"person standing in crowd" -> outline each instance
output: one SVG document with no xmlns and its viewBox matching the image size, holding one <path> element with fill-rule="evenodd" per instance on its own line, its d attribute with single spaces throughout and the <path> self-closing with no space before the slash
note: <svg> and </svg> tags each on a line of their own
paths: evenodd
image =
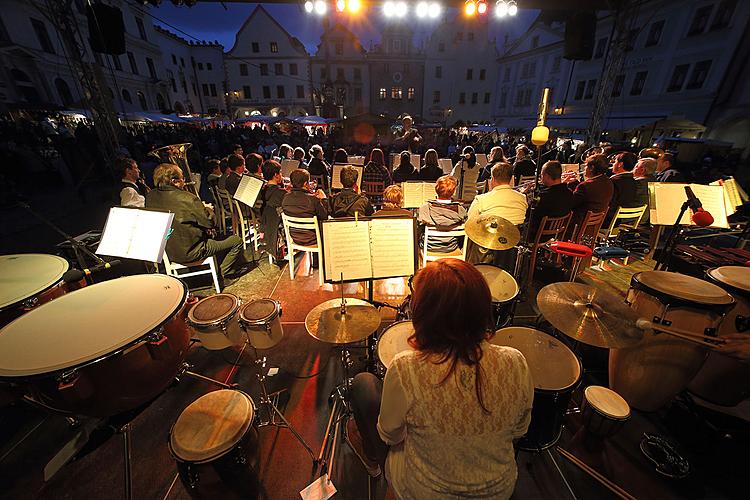
<svg viewBox="0 0 750 500">
<path fill-rule="evenodd" d="M 264 160 L 262 156 L 256 153 L 251 153 L 246 156 L 245 161 L 246 172 L 250 175 L 258 176 L 262 176 L 262 172 L 261 167 Z"/>
<path fill-rule="evenodd" d="M 242 156 L 233 154 L 229 156 L 228 160 L 229 174 L 225 182 L 226 188 L 230 195 L 234 196 L 238 188 L 241 178 L 245 171 L 245 161 Z"/>
<path fill-rule="evenodd" d="M 335 218 L 348 217 L 354 217 L 356 212 L 360 216 L 369 216 L 374 213 L 374 209 L 368 198 L 363 194 L 359 193 L 357 182 L 359 174 L 357 169 L 353 166 L 347 165 L 341 169 L 340 179 L 343 187 L 343 189 L 332 197 L 330 201 L 331 209 L 331 216 Z"/>
<path fill-rule="evenodd" d="M 588 211 L 596 213 L 606 212 L 612 199 L 614 189 L 613 182 L 606 176 L 609 166 L 606 155 L 601 154 L 593 154 L 586 159 L 584 172 L 585 180 L 578 185 L 573 194 L 573 216 L 569 226 L 571 234 L 573 229 L 577 225 L 579 231 Z"/>
<path fill-rule="evenodd" d="M 327 219 L 329 212 L 326 201 L 326 194 L 319 188 L 315 193 L 311 195 L 309 186 L 310 174 L 305 169 L 295 169 L 290 174 L 291 191 L 285 195 L 282 204 L 283 211 L 287 216 L 306 218 L 316 217 L 319 221 Z M 316 246 L 318 242 L 314 231 L 297 229 L 290 229 L 290 235 L 295 243 L 306 246 Z M 317 268 L 317 253 L 313 253 L 312 267 Z"/>
<path fill-rule="evenodd" d="M 321 146 L 317 145 L 313 145 L 309 151 L 311 158 L 308 164 L 307 168 L 309 175 L 318 180 L 319 186 L 326 192 L 330 191 L 330 183 L 331 169 L 330 165 L 325 162 L 324 157 L 324 152 Z"/>
<path fill-rule="evenodd" d="M 244 255 L 242 239 L 235 234 L 223 240 L 216 240 L 214 225 L 200 199 L 193 194 L 184 190 L 185 182 L 182 170 L 175 164 L 160 164 L 156 169 L 154 175 L 155 189 L 148 193 L 145 204 L 146 208 L 167 211 L 173 213 L 172 232 L 166 243 L 166 253 L 171 261 L 181 264 L 186 264 L 203 260 L 214 255 L 218 257 L 222 276 L 229 279 L 240 276 L 247 262 Z"/>
<path fill-rule="evenodd" d="M 392 171 L 392 178 L 394 183 L 399 183 L 412 180 L 419 180 L 419 175 L 414 165 L 411 164 L 411 155 L 408 151 L 404 151 L 400 154 L 398 167 Z"/>
<path fill-rule="evenodd" d="M 516 147 L 516 158 L 513 167 L 514 184 L 517 185 L 519 182 L 521 177 L 526 176 L 532 176 L 536 175 L 536 164 L 531 158 L 531 152 L 526 145 L 521 144 Z"/>
<path fill-rule="evenodd" d="M 143 208 L 145 205 L 145 196 L 150 190 L 145 184 L 140 177 L 140 170 L 136 161 L 131 158 L 120 158 L 115 161 L 117 170 L 121 172 L 121 186 L 118 194 L 120 207 L 128 207 Z"/>
<path fill-rule="evenodd" d="M 388 187 L 392 182 L 391 175 L 385 165 L 385 161 L 383 152 L 380 148 L 375 148 L 370 152 L 369 160 L 365 166 L 363 172 L 363 182 L 368 183 L 382 183 L 384 188 Z M 382 195 L 369 193 L 366 194 L 374 205 L 379 205 L 382 200 Z"/>
<path fill-rule="evenodd" d="M 437 151 L 434 149 L 430 149 L 426 151 L 424 158 L 424 166 L 420 169 L 419 174 L 420 180 L 429 182 L 438 180 L 443 174 L 442 168 L 439 165 L 439 160 Z"/>
<path fill-rule="evenodd" d="M 619 207 L 628 208 L 632 208 L 638 206 L 637 201 L 637 183 L 634 178 L 633 170 L 637 162 L 637 157 L 634 153 L 628 152 L 621 152 L 615 156 L 612 169 L 613 174 L 610 178 L 613 185 L 613 194 L 607 215 L 605 219 L 605 225 L 611 221 Z"/>
<path fill-rule="evenodd" d="M 467 212 L 463 205 L 452 200 L 457 186 L 456 179 L 449 175 L 445 175 L 436 180 L 435 191 L 438 199 L 428 201 L 419 208 L 417 219 L 420 224 L 441 230 L 452 230 L 463 224 L 467 218 Z M 463 242 L 461 237 L 441 236 L 433 236 L 428 243 L 428 251 L 442 253 L 452 252 L 460 248 Z"/>
<path fill-rule="evenodd" d="M 657 160 L 657 167 L 656 182 L 666 182 L 683 183 L 687 182 L 685 177 L 675 166 L 674 154 L 666 152 L 661 154 Z"/>
<path fill-rule="evenodd" d="M 479 169 L 474 148 L 471 146 L 466 146 L 463 150 L 461 159 L 454 165 L 451 175 L 457 180 L 457 192 L 456 197 L 466 202 L 472 201 L 476 195 L 476 187 L 479 174 Z"/>
<path fill-rule="evenodd" d="M 428 264 L 414 276 L 411 304 L 414 333 L 408 340 L 415 350 L 403 352 L 396 356 L 382 381 L 369 372 L 360 373 L 354 378 L 350 394 L 354 419 L 346 423 L 346 437 L 370 474 L 376 476 L 385 469 L 389 486 L 398 498 L 422 499 L 489 498 L 509 498 L 513 492 L 517 477 L 513 441 L 524 435 L 529 427 L 534 396 L 534 383 L 525 358 L 517 349 L 488 343 L 494 329 L 490 289 L 481 273 L 469 263 L 448 257 Z"/>
<path fill-rule="evenodd" d="M 406 216 L 413 217 L 412 212 L 403 208 L 404 196 L 401 186 L 394 184 L 386 188 L 383 193 L 383 207 L 372 215 L 373 217 Z"/>
<path fill-rule="evenodd" d="M 261 192 L 261 215 L 260 222 L 266 246 L 266 252 L 271 255 L 276 265 L 281 265 L 284 257 L 282 249 L 280 226 L 281 222 L 282 204 L 286 192 L 283 188 L 283 182 L 281 174 L 281 165 L 273 160 L 266 160 L 262 166 L 263 178 L 267 181 Z"/>
<path fill-rule="evenodd" d="M 530 240 L 534 240 L 539 229 L 541 222 L 544 217 L 556 218 L 565 216 L 571 212 L 573 205 L 573 193 L 561 182 L 562 168 L 559 161 L 552 160 L 545 163 L 542 168 L 540 180 L 544 186 L 540 191 L 539 202 L 533 211 L 530 223 L 529 236 Z"/>
<path fill-rule="evenodd" d="M 422 140 L 422 136 L 418 133 L 417 129 L 413 127 L 413 120 L 411 116 L 405 115 L 402 119 L 402 128 L 396 134 L 394 142 L 397 146 L 405 148 L 410 153 L 416 150 Z"/>
</svg>

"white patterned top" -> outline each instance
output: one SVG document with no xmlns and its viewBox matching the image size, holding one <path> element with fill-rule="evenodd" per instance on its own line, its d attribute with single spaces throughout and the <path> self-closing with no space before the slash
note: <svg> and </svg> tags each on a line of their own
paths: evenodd
<svg viewBox="0 0 750 500">
<path fill-rule="evenodd" d="M 417 352 L 407 351 L 396 356 L 385 377 L 378 426 L 380 437 L 391 446 L 386 463 L 386 476 L 398 499 L 473 498 L 508 498 L 513 493 L 517 472 L 512 440 L 525 434 L 530 423 L 533 398 L 533 382 L 525 358 L 516 349 L 483 343 L 482 372 L 482 393 L 484 405 L 491 413 L 485 413 L 479 405 L 475 391 L 475 368 L 459 363 L 453 375 L 441 384 L 450 363 L 435 364 L 435 358 L 422 359 Z"/>
</svg>

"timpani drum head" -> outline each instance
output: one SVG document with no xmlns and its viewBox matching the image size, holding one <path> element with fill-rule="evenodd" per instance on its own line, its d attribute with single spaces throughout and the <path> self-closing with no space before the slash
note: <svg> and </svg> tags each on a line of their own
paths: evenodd
<svg viewBox="0 0 750 500">
<path fill-rule="evenodd" d="M 384 365 L 386 369 L 390 367 L 396 355 L 405 351 L 415 350 L 408 342 L 408 338 L 416 332 L 411 321 L 403 321 L 394 323 L 384 330 L 378 339 L 377 352 L 380 362 Z"/>
<path fill-rule="evenodd" d="M 630 408 L 627 402 L 618 394 L 614 391 L 605 387 L 599 386 L 587 386 L 584 392 L 584 395 L 587 402 L 589 404 L 601 414 L 616 420 L 624 420 L 629 418 L 630 414 Z"/>
<path fill-rule="evenodd" d="M 236 312 L 239 306 L 240 301 L 235 295 L 227 293 L 220 293 L 200 300 L 188 313 L 188 322 L 193 326 L 198 328 L 212 326 L 223 322 L 232 317 Z"/>
<path fill-rule="evenodd" d="M 175 456 L 183 461 L 199 463 L 215 459 L 230 451 L 243 437 L 253 422 L 254 410 L 251 398 L 240 391 L 222 389 L 205 394 L 189 405 L 179 416 L 170 433 L 170 446 Z"/>
<path fill-rule="evenodd" d="M 708 270 L 707 273 L 710 277 L 717 281 L 743 291 L 750 292 L 750 267 L 738 266 L 724 266 Z"/>
<path fill-rule="evenodd" d="M 734 300 L 728 293 L 718 286 L 703 280 L 679 273 L 663 271 L 644 271 L 636 275 L 638 282 L 652 289 L 667 295 L 700 304 L 717 305 L 730 305 Z"/>
<path fill-rule="evenodd" d="M 518 295 L 519 291 L 518 285 L 514 277 L 504 270 L 494 266 L 480 264 L 474 266 L 480 271 L 487 283 L 491 292 L 493 302 L 505 302 L 512 299 Z"/>
<path fill-rule="evenodd" d="M 186 289 L 178 279 L 160 274 L 152 274 L 123 277 L 86 287 L 44 304 L 20 317 L 0 330 L 0 377 L 22 377 L 43 374 L 77 366 L 100 358 L 132 343 L 161 325 L 172 316 L 185 301 Z"/>
<path fill-rule="evenodd" d="M 495 336 L 488 341 L 493 345 L 513 347 L 521 352 L 526 359 L 533 378 L 535 388 L 543 390 L 560 391 L 569 388 L 577 383 L 581 374 L 581 365 L 573 352 L 561 342 L 548 334 L 534 329 L 522 327 L 509 327 L 498 330 Z"/>
<path fill-rule="evenodd" d="M 0 256 L 0 309 L 31 297 L 45 290 L 60 281 L 65 272 L 70 268 L 66 260 L 58 256 L 42 254 L 15 254 Z"/>
</svg>

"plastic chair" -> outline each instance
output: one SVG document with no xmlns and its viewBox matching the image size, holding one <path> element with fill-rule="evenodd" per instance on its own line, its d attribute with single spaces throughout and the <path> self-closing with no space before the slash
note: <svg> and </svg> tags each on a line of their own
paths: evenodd
<svg viewBox="0 0 750 500">
<path fill-rule="evenodd" d="M 451 230 L 445 231 L 438 230 L 435 227 L 425 226 L 423 247 L 422 252 L 422 268 L 430 261 L 435 261 L 444 258 L 455 258 L 466 261 L 467 239 L 465 232 L 464 225 L 462 225 Z M 463 237 L 463 246 L 450 252 L 437 252 L 428 250 L 429 241 L 431 237 Z"/>
<path fill-rule="evenodd" d="M 217 268 L 215 256 L 211 256 L 203 260 L 184 264 L 175 263 L 170 261 L 165 250 L 163 257 L 163 262 L 165 269 L 165 273 L 176 278 L 182 278 L 207 274 L 211 274 L 216 292 L 221 294 L 221 289 L 219 283 Z M 195 268 L 208 266 L 208 269 L 204 269 L 197 271 L 191 271 L 189 270 Z M 180 272 L 186 270 L 188 272 Z"/>
<path fill-rule="evenodd" d="M 554 239 L 559 240 L 563 238 L 573 214 L 569 213 L 565 216 L 555 218 L 544 216 L 541 221 L 531 247 L 531 257 L 529 270 L 527 278 L 527 283 L 531 283 L 535 272 L 535 268 L 538 252 L 550 239 Z"/>
<path fill-rule="evenodd" d="M 320 258 L 321 250 L 320 243 L 321 239 L 318 221 L 316 217 L 305 218 L 289 216 L 283 212 L 281 215 L 287 247 L 287 256 L 289 263 L 290 277 L 293 281 L 295 276 L 294 263 L 294 251 L 298 250 L 311 253 L 318 253 L 320 266 L 322 266 L 322 259 Z M 290 228 L 310 231 L 314 231 L 317 243 L 316 246 L 306 246 L 295 243 L 291 236 L 290 232 Z M 323 270 L 319 268 L 319 283 L 322 287 L 324 283 L 323 278 Z M 311 259 L 309 264 L 313 265 Z"/>
<path fill-rule="evenodd" d="M 633 207 L 629 208 L 619 207 L 618 208 L 607 229 L 603 231 L 600 231 L 600 238 L 605 241 L 606 241 L 616 236 L 621 228 L 635 229 L 639 226 L 645 212 L 648 207 L 648 203 L 639 207 Z M 632 220 L 633 222 L 625 224 L 620 222 L 624 220 Z"/>
</svg>

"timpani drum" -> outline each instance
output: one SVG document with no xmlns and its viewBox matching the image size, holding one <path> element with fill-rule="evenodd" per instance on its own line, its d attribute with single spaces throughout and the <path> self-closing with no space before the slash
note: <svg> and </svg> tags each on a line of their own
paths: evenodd
<svg viewBox="0 0 750 500">
<path fill-rule="evenodd" d="M 188 311 L 187 322 L 191 329 L 193 336 L 199 340 L 202 346 L 209 350 L 218 350 L 244 343 L 245 338 L 239 326 L 237 314 L 241 305 L 240 299 L 232 293 L 220 293 L 200 300 Z"/>
<path fill-rule="evenodd" d="M 518 443 L 519 448 L 527 450 L 540 450 L 548 448 L 555 444 L 561 435 L 563 421 L 573 392 L 580 382 L 582 373 L 581 363 L 572 351 L 560 341 L 541 331 L 523 327 L 509 327 L 498 330 L 493 338 L 488 341 L 492 344 L 512 347 L 520 351 L 525 357 L 535 386 L 531 422 L 527 433 Z"/>
<path fill-rule="evenodd" d="M 179 476 L 191 496 L 202 498 L 258 498 L 257 468 L 258 464 L 258 435 L 253 423 L 255 412 L 253 400 L 242 391 L 224 389 L 211 392 L 200 397 L 182 411 L 169 433 L 169 449 L 177 465 Z"/>
<path fill-rule="evenodd" d="M 415 350 L 409 343 L 408 340 L 415 332 L 412 321 L 400 321 L 392 324 L 384 330 L 378 339 L 377 348 L 377 355 L 379 360 L 386 370 L 390 367 L 396 355 L 404 351 Z"/>
<path fill-rule="evenodd" d="M 600 438 L 607 438 L 618 432 L 630 417 L 631 413 L 628 403 L 618 394 L 610 389 L 600 386 L 588 386 L 584 391 L 584 398 L 582 409 L 583 423 L 587 433 Z"/>
<path fill-rule="evenodd" d="M 483 264 L 476 264 L 476 269 L 480 271 L 488 285 L 491 293 L 496 325 L 500 327 L 506 326 L 512 318 L 512 308 L 520 290 L 516 281 L 509 273 L 499 267 Z"/>
<path fill-rule="evenodd" d="M 239 324 L 243 332 L 243 342 L 246 338 L 255 349 L 265 349 L 272 348 L 282 340 L 284 336 L 283 328 L 281 322 L 282 307 L 280 302 L 272 299 L 265 298 L 253 301 L 243 306 L 240 312 Z"/>
<path fill-rule="evenodd" d="M 710 353 L 705 363 L 688 387 L 689 391 L 703 399 L 722 406 L 736 406 L 750 395 L 750 363 L 742 362 L 714 351 Z M 719 337 L 730 334 L 746 332 L 750 331 L 750 268 L 739 266 L 725 266 L 707 270 L 707 278 L 728 292 L 735 298 L 737 305 L 729 312 L 719 328 L 718 333 Z"/>
<path fill-rule="evenodd" d="M 645 332 L 641 341 L 633 347 L 609 350 L 609 385 L 633 407 L 645 411 L 655 411 L 667 404 L 676 394 L 685 389 L 704 363 L 708 351 L 699 345 L 662 332 Z M 735 304 L 734 299 L 720 287 L 706 281 L 673 272 L 657 271 L 645 271 L 633 275 L 626 300 L 641 317 L 651 322 L 708 336 L 715 336 L 725 315 Z"/>
<path fill-rule="evenodd" d="M 92 416 L 110 416 L 136 408 L 152 400 L 170 385 L 180 370 L 189 346 L 189 331 L 182 314 L 188 291 L 179 279 L 159 274 L 124 277 L 83 288 L 40 306 L 20 317 L 0 330 L 0 379 L 24 386 L 27 393 L 39 403 L 57 411 Z"/>
</svg>

